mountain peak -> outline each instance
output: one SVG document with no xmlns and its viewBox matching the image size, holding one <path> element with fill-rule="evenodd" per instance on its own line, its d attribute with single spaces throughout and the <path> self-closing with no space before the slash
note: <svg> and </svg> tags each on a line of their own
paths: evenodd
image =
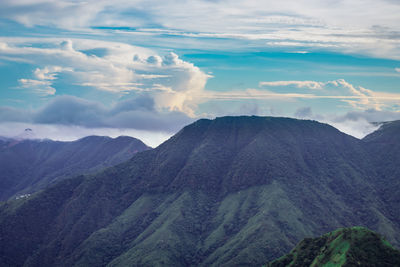
<svg viewBox="0 0 400 267">
<path fill-rule="evenodd" d="M 288 177 L 287 172 L 293 169 L 292 177 L 310 177 L 311 169 L 319 169 L 328 168 L 326 160 L 312 156 L 322 154 L 335 160 L 342 157 L 351 162 L 350 153 L 357 150 L 358 140 L 339 131 L 332 126 L 314 121 L 275 117 L 242 116 L 238 117 L 219 117 L 213 120 L 201 119 L 187 126 L 170 139 L 155 149 L 154 161 L 151 166 L 157 166 L 152 175 L 157 174 L 157 178 L 151 180 L 161 184 L 164 189 L 190 187 L 205 190 L 216 193 L 230 192 L 262 184 L 267 184 L 281 177 Z M 268 168 L 264 165 L 268 163 Z"/>
<path fill-rule="evenodd" d="M 180 133 L 188 133 L 196 131 L 198 135 L 206 132 L 216 132 L 230 134 L 234 133 L 247 134 L 255 134 L 262 130 L 273 132 L 297 132 L 301 134 L 309 134 L 316 133 L 319 131 L 329 131 L 332 133 L 341 133 L 337 129 L 327 124 L 312 120 L 305 120 L 282 117 L 258 116 L 226 116 L 222 117 L 218 117 L 212 120 L 208 119 L 201 119 L 183 128 Z"/>
</svg>

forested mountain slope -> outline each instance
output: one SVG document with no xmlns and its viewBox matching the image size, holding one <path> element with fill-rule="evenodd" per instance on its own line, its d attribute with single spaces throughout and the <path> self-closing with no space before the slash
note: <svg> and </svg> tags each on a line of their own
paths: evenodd
<svg viewBox="0 0 400 267">
<path fill-rule="evenodd" d="M 115 139 L 101 136 L 89 136 L 76 141 L 68 142 L 63 142 L 48 140 L 26 140 L 6 139 L 0 140 L 0 200 L 5 200 L 11 197 L 34 192 L 45 187 L 55 181 L 78 174 L 87 173 L 102 169 L 125 161 L 131 158 L 137 152 L 149 149 L 146 145 L 139 140 L 131 137 L 126 137 L 122 136 Z"/>
</svg>

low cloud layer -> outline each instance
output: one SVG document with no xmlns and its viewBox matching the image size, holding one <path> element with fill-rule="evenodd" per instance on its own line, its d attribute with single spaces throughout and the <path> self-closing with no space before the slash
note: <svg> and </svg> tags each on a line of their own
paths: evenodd
<svg viewBox="0 0 400 267">
<path fill-rule="evenodd" d="M 159 112 L 155 109 L 153 99 L 145 96 L 120 102 L 109 108 L 99 103 L 69 96 L 59 96 L 40 109 L 27 111 L 22 109 L 0 107 L 0 136 L 16 137 L 26 128 L 34 128 L 35 138 L 49 138 L 57 140 L 74 140 L 87 135 L 107 135 L 111 136 L 128 135 L 136 137 L 155 147 L 186 125 L 194 121 L 194 119 L 179 111 L 171 111 Z M 301 119 L 311 119 L 330 124 L 340 130 L 357 138 L 362 138 L 380 127 L 373 122 L 400 120 L 400 113 L 391 111 L 381 111 L 374 109 L 359 111 L 348 112 L 344 114 L 320 114 L 314 113 L 311 107 L 301 107 L 292 116 Z M 259 106 L 255 104 L 248 106 L 243 106 L 235 113 L 223 113 L 218 115 L 226 115 L 255 114 L 259 113 Z M 282 114 L 275 114 L 272 110 L 267 114 L 258 114 L 265 115 L 279 116 Z M 242 109 L 247 110 L 251 108 L 251 112 L 246 112 Z"/>
<path fill-rule="evenodd" d="M 43 107 L 36 110 L 29 111 L 21 109 L 2 107 L 0 109 L 0 122 L 18 122 L 40 124 L 74 126 L 79 126 L 89 128 L 120 128 L 160 132 L 173 133 L 193 120 L 182 112 L 178 111 L 156 111 L 155 104 L 152 98 L 144 96 L 120 102 L 109 108 L 97 102 L 82 99 L 70 96 L 57 96 Z"/>
<path fill-rule="evenodd" d="M 158 132 L 141 130 L 118 128 L 87 128 L 82 126 L 70 125 L 38 124 L 18 122 L 0 122 L 0 139 L 3 137 L 22 139 L 48 139 L 60 141 L 74 141 L 84 137 L 92 135 L 113 137 L 114 138 L 120 136 L 131 136 L 139 139 L 149 146 L 153 147 L 157 146 L 172 136 L 172 133 Z M 28 136 L 27 133 L 26 129 L 30 129 Z"/>
<path fill-rule="evenodd" d="M 361 111 L 356 111 L 348 112 L 344 114 L 316 114 L 313 112 L 311 107 L 302 107 L 297 110 L 293 115 L 295 117 L 301 119 L 310 119 L 319 121 L 327 123 L 335 127 L 341 131 L 360 139 L 373 132 L 379 128 L 382 122 L 400 120 L 400 112 L 388 111 L 382 111 L 374 109 L 369 109 Z"/>
</svg>

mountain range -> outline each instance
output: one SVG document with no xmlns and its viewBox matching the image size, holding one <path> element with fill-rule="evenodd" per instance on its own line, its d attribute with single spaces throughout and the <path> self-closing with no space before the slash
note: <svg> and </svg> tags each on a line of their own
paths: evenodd
<svg viewBox="0 0 400 267">
<path fill-rule="evenodd" d="M 244 117 L 224 117 L 213 120 L 202 119 L 184 128 L 174 136 L 156 148 L 135 154 L 130 160 L 96 174 L 82 175 L 63 180 L 44 190 L 26 198 L 4 202 L 0 206 L 0 265 L 7 266 L 260 266 L 287 253 L 304 237 L 317 236 L 341 227 L 364 226 L 380 233 L 396 246 L 400 245 L 399 159 L 400 122 L 386 123 L 379 130 L 360 140 L 340 132 L 332 126 L 314 121 L 285 118 Z"/>
<path fill-rule="evenodd" d="M 70 142 L 64 142 L 48 140 L 35 140 L 15 138 L 0 138 L 0 200 L 5 200 L 11 197 L 23 197 L 46 187 L 50 184 L 56 181 L 79 174 L 83 174 L 98 171 L 125 161 L 132 157 L 136 153 L 150 148 L 139 140 L 131 137 L 122 136 L 114 139 L 109 137 L 99 136 L 89 136 L 79 140 Z M 25 133 L 31 133 L 32 129 L 26 129 Z"/>
</svg>

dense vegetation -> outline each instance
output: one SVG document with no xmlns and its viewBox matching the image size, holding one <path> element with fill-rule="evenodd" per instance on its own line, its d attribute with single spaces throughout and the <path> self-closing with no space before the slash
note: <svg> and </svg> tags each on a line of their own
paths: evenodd
<svg viewBox="0 0 400 267">
<path fill-rule="evenodd" d="M 394 132 L 381 130 L 381 143 L 371 136 L 362 141 L 351 137 L 326 124 L 316 122 L 281 118 L 257 117 L 225 117 L 212 120 L 200 120 L 186 127 L 173 137 L 155 149 L 139 153 L 129 161 L 94 175 L 82 176 L 62 181 L 54 186 L 29 198 L 3 203 L 0 213 L 0 265 L 55 266 L 259 266 L 285 254 L 305 237 L 320 235 L 338 228 L 359 225 L 365 226 L 382 234 L 396 246 L 400 246 L 400 221 L 398 215 L 400 203 L 395 201 L 398 192 L 385 185 L 385 181 L 396 181 L 383 166 L 378 166 L 381 154 L 370 154 L 386 147 L 386 141 Z"/>
<path fill-rule="evenodd" d="M 392 247 L 387 241 L 377 234 L 363 227 L 352 227 L 339 229 L 317 238 L 307 238 L 302 241 L 288 254 L 266 265 L 268 267 L 310 267 L 328 266 L 347 267 L 355 266 L 372 267 L 393 267 L 400 266 L 400 252 Z"/>
<path fill-rule="evenodd" d="M 30 140 L 0 139 L 0 200 L 5 200 L 9 198 L 34 192 L 44 188 L 53 182 L 75 175 L 93 172 L 112 166 L 130 159 L 137 152 L 149 149 L 144 143 L 137 139 L 129 137 L 120 137 L 113 139 L 108 137 L 94 136 L 89 136 L 73 142 L 61 142 L 49 140 Z"/>
</svg>

